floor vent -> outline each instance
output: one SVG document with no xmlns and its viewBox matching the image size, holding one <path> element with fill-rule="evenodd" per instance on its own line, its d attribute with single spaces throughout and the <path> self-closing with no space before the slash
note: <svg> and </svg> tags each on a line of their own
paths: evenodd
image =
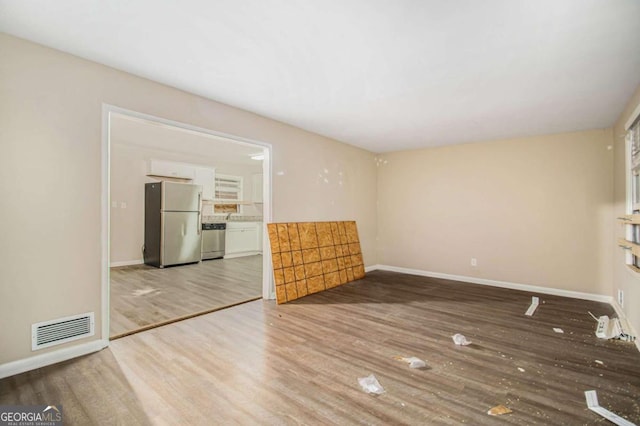
<svg viewBox="0 0 640 426">
<path fill-rule="evenodd" d="M 32 350 L 36 350 L 52 346 L 94 335 L 95 324 L 94 317 L 94 312 L 67 317 L 35 324 L 32 325 Z"/>
</svg>

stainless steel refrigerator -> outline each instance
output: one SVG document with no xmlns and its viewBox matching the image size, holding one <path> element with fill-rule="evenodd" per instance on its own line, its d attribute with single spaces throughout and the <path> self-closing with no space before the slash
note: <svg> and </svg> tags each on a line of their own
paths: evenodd
<svg viewBox="0 0 640 426">
<path fill-rule="evenodd" d="M 166 266 L 197 262 L 201 261 L 201 218 L 202 186 L 190 184 L 163 181 L 145 184 L 145 212 L 144 263 L 161 268 Z"/>
</svg>

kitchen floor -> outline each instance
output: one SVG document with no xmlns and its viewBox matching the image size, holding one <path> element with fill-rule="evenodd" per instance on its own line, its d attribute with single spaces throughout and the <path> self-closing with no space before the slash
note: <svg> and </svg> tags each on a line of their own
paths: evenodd
<svg viewBox="0 0 640 426">
<path fill-rule="evenodd" d="M 255 255 L 228 259 L 207 260 L 196 264 L 169 267 L 161 269 L 145 265 L 138 265 L 111 268 L 110 289 L 110 335 L 112 339 L 156 326 L 260 298 L 262 294 L 262 255 Z"/>
</svg>

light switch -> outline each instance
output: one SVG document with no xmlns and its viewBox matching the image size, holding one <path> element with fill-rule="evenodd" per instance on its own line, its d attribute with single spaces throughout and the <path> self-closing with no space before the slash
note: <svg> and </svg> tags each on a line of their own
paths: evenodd
<svg viewBox="0 0 640 426">
<path fill-rule="evenodd" d="M 126 209 L 127 207 L 127 203 L 125 202 L 121 202 L 120 204 L 120 208 L 122 209 Z"/>
<path fill-rule="evenodd" d="M 112 201 L 111 206 L 113 208 L 117 208 L 118 204 L 117 205 L 117 201 Z"/>
</svg>

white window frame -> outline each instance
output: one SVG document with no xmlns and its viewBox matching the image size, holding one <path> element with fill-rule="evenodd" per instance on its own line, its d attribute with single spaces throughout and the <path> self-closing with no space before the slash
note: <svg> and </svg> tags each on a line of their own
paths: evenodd
<svg viewBox="0 0 640 426">
<path fill-rule="evenodd" d="M 636 195 L 640 188 L 636 188 L 640 181 L 634 181 L 634 170 L 640 169 L 640 152 L 636 151 L 636 158 L 634 162 L 631 129 L 638 129 L 640 132 L 640 103 L 631 115 L 625 126 L 625 162 L 626 184 L 626 213 L 628 215 L 640 212 L 640 209 L 638 205 L 640 201 Z M 625 228 L 625 239 L 631 242 L 640 243 L 640 225 L 632 224 L 628 224 Z M 640 267 L 640 259 L 631 252 L 631 250 L 626 250 L 625 259 L 625 263 L 636 268 Z"/>
</svg>

